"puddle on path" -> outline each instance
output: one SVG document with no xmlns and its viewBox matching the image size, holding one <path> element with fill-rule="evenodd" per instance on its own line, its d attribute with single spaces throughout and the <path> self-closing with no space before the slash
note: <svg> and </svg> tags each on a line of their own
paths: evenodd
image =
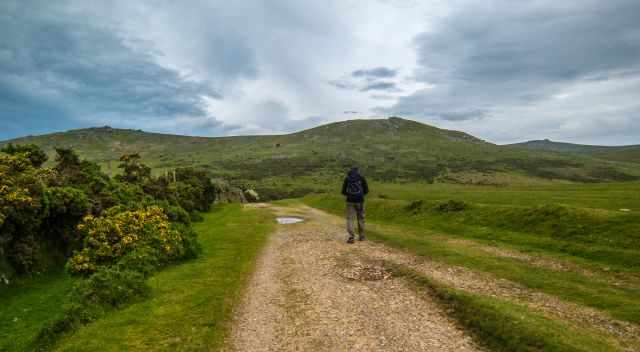
<svg viewBox="0 0 640 352">
<path fill-rule="evenodd" d="M 276 221 L 280 224 L 290 224 L 302 222 L 304 221 L 303 219 L 299 217 L 287 216 L 283 216 L 279 217 L 276 217 Z"/>
</svg>

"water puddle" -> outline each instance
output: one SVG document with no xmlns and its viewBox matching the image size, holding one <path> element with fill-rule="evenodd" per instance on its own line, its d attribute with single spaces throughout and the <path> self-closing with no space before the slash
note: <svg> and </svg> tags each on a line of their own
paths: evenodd
<svg viewBox="0 0 640 352">
<path fill-rule="evenodd" d="M 305 220 L 303 219 L 298 217 L 288 216 L 284 216 L 280 217 L 276 217 L 276 221 L 280 224 L 292 224 L 302 222 Z"/>
</svg>

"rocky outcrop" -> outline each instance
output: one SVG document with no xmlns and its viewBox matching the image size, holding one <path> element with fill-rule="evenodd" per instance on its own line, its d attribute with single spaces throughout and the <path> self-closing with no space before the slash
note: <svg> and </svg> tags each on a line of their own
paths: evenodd
<svg viewBox="0 0 640 352">
<path fill-rule="evenodd" d="M 247 200 L 243 191 L 239 188 L 231 186 L 228 182 L 221 180 L 215 180 L 214 185 L 216 194 L 216 198 L 215 203 L 246 203 Z"/>
</svg>

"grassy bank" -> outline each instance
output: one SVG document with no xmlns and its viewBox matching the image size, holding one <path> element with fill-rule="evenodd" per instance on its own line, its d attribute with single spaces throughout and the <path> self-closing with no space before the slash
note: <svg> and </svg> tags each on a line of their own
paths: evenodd
<svg viewBox="0 0 640 352">
<path fill-rule="evenodd" d="M 53 349 L 60 351 L 133 351 L 214 350 L 221 346 L 225 336 L 233 308 L 238 299 L 242 288 L 253 268 L 255 259 L 272 227 L 272 218 L 260 210 L 244 210 L 238 205 L 227 205 L 204 215 L 204 221 L 194 226 L 203 248 L 203 253 L 198 259 L 168 268 L 151 277 L 148 283 L 152 288 L 151 297 L 147 300 L 110 313 L 106 317 L 82 328 L 72 335 L 64 337 Z M 49 283 L 24 288 L 20 295 L 11 295 L 10 308 L 2 307 L 2 317 L 10 317 L 33 302 L 43 302 L 38 314 L 19 324 L 30 325 L 30 329 L 20 329 L 6 330 L 3 324 L 0 350 L 22 350 L 37 332 L 36 324 L 45 325 L 40 319 L 61 313 L 66 290 L 70 285 L 64 277 L 56 279 L 55 284 Z M 4 331 L 9 331 L 11 336 L 4 335 Z"/>
</svg>

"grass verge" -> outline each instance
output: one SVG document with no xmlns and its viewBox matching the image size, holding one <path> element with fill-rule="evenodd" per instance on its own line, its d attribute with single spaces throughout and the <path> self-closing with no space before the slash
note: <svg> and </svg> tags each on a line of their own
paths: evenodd
<svg viewBox="0 0 640 352">
<path fill-rule="evenodd" d="M 148 280 L 152 290 L 150 299 L 111 313 L 104 318 L 82 328 L 72 335 L 64 337 L 55 347 L 55 351 L 168 351 L 215 350 L 221 347 L 227 332 L 233 309 L 239 298 L 241 291 L 254 267 L 256 257 L 273 226 L 271 217 L 262 210 L 244 210 L 236 204 L 219 207 L 204 216 L 204 221 L 194 225 L 204 252 L 198 259 L 165 269 Z"/>
<path fill-rule="evenodd" d="M 589 332 L 574 329 L 540 314 L 534 313 L 525 307 L 509 302 L 490 297 L 460 292 L 436 282 L 410 269 L 386 263 L 394 276 L 406 278 L 420 291 L 425 290 L 463 327 L 472 333 L 478 342 L 493 351 L 516 352 L 546 351 L 565 352 L 594 351 L 622 351 L 617 346 Z"/>
<path fill-rule="evenodd" d="M 0 291 L 0 351 L 25 351 L 33 344 L 41 329 L 60 318 L 64 313 L 63 305 L 72 286 L 72 279 L 62 270 L 28 278 L 22 278 L 11 286 Z"/>
</svg>

